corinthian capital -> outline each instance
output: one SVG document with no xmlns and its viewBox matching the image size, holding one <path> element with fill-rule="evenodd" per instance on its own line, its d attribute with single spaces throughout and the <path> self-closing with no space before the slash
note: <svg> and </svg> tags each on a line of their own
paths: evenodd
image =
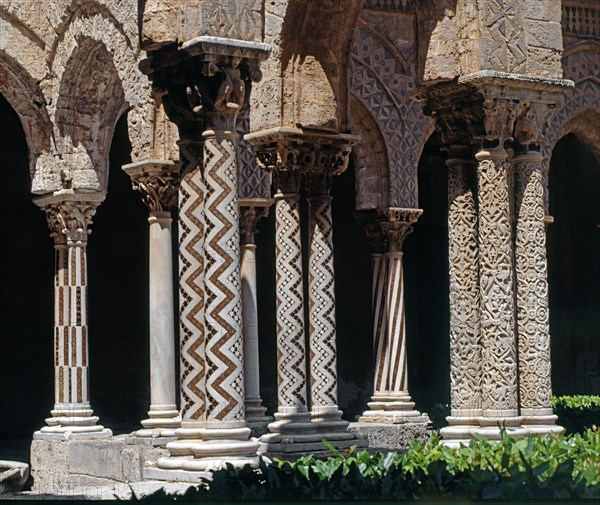
<svg viewBox="0 0 600 505">
<path fill-rule="evenodd" d="M 369 238 L 374 252 L 401 252 L 404 240 L 412 232 L 412 228 L 419 218 L 422 213 L 422 209 L 389 207 L 358 212 L 356 214 L 359 221 L 364 227 Z"/>
<path fill-rule="evenodd" d="M 148 206 L 151 213 L 167 211 L 176 204 L 179 170 L 179 166 L 170 161 L 152 160 L 146 160 L 144 161 L 123 166 L 123 170 L 130 176 L 133 190 L 141 192 L 144 203 Z"/>
<path fill-rule="evenodd" d="M 87 236 L 92 232 L 89 228 L 98 206 L 104 199 L 104 194 L 79 194 L 70 189 L 58 191 L 51 195 L 37 198 L 34 201 L 46 214 L 48 224 L 51 231 L 50 235 L 54 240 L 56 244 L 66 244 L 70 246 L 84 246 L 87 241 Z"/>
</svg>

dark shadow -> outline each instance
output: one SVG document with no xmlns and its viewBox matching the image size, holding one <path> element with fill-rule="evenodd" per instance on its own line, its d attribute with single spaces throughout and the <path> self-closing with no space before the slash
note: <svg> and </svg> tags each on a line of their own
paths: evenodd
<svg viewBox="0 0 600 505">
<path fill-rule="evenodd" d="M 28 164 L 28 148 L 19 118 L 4 97 L 0 94 L 0 156 L 3 166 L 3 181 L 0 187 L 0 208 L 4 217 L 0 269 L 1 286 L 0 291 L 0 379 L 2 403 L 0 410 L 0 459 L 15 459 L 29 461 L 28 451 L 32 433 L 45 425 L 44 419 L 50 416 L 54 398 L 53 376 L 53 303 L 54 248 L 44 214 L 32 201 Z"/>
<path fill-rule="evenodd" d="M 552 363 L 552 379 L 553 393 L 557 395 L 574 394 L 597 394 L 600 390 L 600 181 L 600 166 L 598 161 L 575 135 L 569 134 L 557 143 L 552 156 L 549 177 L 550 214 L 554 217 L 554 223 L 548 226 L 547 238 L 548 258 L 550 324 Z"/>
<path fill-rule="evenodd" d="M 146 418 L 149 405 L 149 352 L 148 333 L 149 329 L 148 288 L 148 209 L 141 201 L 141 195 L 132 191 L 130 177 L 121 169 L 123 165 L 131 162 L 131 147 L 127 126 L 127 114 L 123 114 L 117 123 L 110 153 L 108 191 L 106 199 L 99 207 L 94 219 L 88 245 L 89 324 L 90 338 L 90 392 L 93 410 L 100 418 L 100 422 L 117 433 L 139 429 L 139 421 Z"/>
</svg>

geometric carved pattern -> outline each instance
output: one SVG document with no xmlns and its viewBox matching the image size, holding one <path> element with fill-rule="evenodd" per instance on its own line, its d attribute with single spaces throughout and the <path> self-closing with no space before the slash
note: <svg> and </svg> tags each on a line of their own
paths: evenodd
<svg viewBox="0 0 600 505">
<path fill-rule="evenodd" d="M 238 200 L 236 151 L 233 139 L 224 134 L 219 134 L 205 138 L 204 149 L 205 176 L 207 193 L 205 206 L 206 226 L 205 250 L 206 254 L 206 272 L 205 276 L 206 292 L 206 355 L 208 374 L 206 383 L 208 420 L 240 421 L 244 419 L 244 402 L 242 340 L 241 297 Z"/>
<path fill-rule="evenodd" d="M 300 411 L 306 411 L 307 400 L 306 385 L 306 355 L 304 325 L 304 303 L 299 200 L 299 194 L 286 194 L 276 193 L 275 197 L 276 231 L 277 344 L 278 378 L 278 400 L 280 412 L 285 412 L 286 407 L 292 407 Z"/>
<path fill-rule="evenodd" d="M 515 158 L 513 162 L 517 179 L 517 214 L 515 264 L 517 295 L 517 317 L 518 339 L 520 404 L 523 409 L 548 409 L 552 407 L 550 364 L 550 346 L 546 246 L 545 216 L 543 195 L 542 168 L 543 159 L 539 153 L 532 152 Z"/>
<path fill-rule="evenodd" d="M 336 333 L 335 328 L 335 305 L 331 202 L 332 198 L 327 195 L 308 196 L 309 216 L 309 229 L 308 233 L 309 255 L 309 322 L 310 356 L 311 410 L 316 411 L 320 406 L 337 405 Z"/>
<path fill-rule="evenodd" d="M 487 410 L 517 410 L 517 375 L 516 348 L 514 336 L 514 303 L 512 233 L 509 194 L 508 167 L 506 161 L 506 153 L 501 147 L 490 155 L 485 151 L 478 152 L 479 232 L 480 269 L 482 374 L 482 409 Z"/>
<path fill-rule="evenodd" d="M 417 165 L 422 149 L 430 130 L 431 120 L 423 114 L 421 104 L 412 97 L 415 89 L 414 78 L 414 63 L 412 53 L 401 52 L 389 38 L 373 29 L 364 20 L 360 19 L 354 34 L 351 52 L 351 67 L 349 82 L 351 92 L 370 112 L 377 124 L 385 140 L 390 173 L 389 206 L 409 208 L 417 206 Z"/>
<path fill-rule="evenodd" d="M 480 301 L 479 288 L 479 257 L 477 239 L 477 212 L 474 195 L 470 185 L 472 166 L 470 162 L 458 159 L 448 160 L 448 194 L 449 206 L 448 215 L 449 237 L 450 311 L 450 343 L 451 403 L 452 410 L 470 411 L 481 408 L 481 358 L 479 312 Z"/>
<path fill-rule="evenodd" d="M 569 34 L 578 38 L 600 39 L 600 9 L 587 5 L 568 5 L 563 1 L 562 10 L 562 25 L 563 33 Z"/>
<path fill-rule="evenodd" d="M 413 0 L 365 0 L 364 4 L 364 8 L 367 9 L 383 10 L 392 11 L 398 11 L 409 12 L 413 10 Z"/>
<path fill-rule="evenodd" d="M 205 390 L 206 370 L 205 354 L 206 334 L 204 319 L 205 302 L 204 279 L 205 260 L 204 251 L 204 240 L 206 227 L 204 213 L 205 195 L 206 191 L 199 159 L 199 155 L 202 151 L 202 145 L 180 140 L 181 178 L 179 192 L 179 269 L 180 311 L 181 407 L 183 420 L 201 421 L 205 419 L 206 411 L 206 394 Z"/>
</svg>

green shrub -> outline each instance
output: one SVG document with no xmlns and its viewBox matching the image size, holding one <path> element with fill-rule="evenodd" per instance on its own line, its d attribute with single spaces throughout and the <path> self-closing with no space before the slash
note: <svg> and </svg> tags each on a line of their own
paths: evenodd
<svg viewBox="0 0 600 505">
<path fill-rule="evenodd" d="M 240 470 L 230 468 L 213 473 L 212 482 L 206 481 L 206 488 L 185 496 L 197 500 L 249 500 L 272 499 L 283 501 L 318 499 L 328 500 L 387 499 L 401 500 L 422 499 L 462 500 L 467 499 L 543 500 L 558 499 L 600 498 L 600 431 L 588 430 L 583 435 L 513 438 L 505 436 L 498 443 L 480 439 L 458 449 L 451 449 L 441 444 L 437 434 L 426 444 L 412 441 L 410 450 L 404 453 L 372 453 L 350 450 L 342 455 L 325 442 L 336 455 L 325 460 L 318 460 L 311 456 L 302 457 L 295 462 L 276 461 L 270 464 L 262 462 L 258 471 L 247 467 Z"/>
<path fill-rule="evenodd" d="M 555 414 L 558 415 L 558 424 L 566 428 L 567 433 L 583 433 L 586 429 L 595 426 L 600 427 L 600 396 L 596 396 L 574 395 L 575 396 L 567 396 L 553 397 L 553 406 Z"/>
</svg>

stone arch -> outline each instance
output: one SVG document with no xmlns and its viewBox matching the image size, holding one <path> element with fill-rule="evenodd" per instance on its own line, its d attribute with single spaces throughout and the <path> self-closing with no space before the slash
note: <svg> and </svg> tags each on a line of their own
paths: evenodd
<svg viewBox="0 0 600 505">
<path fill-rule="evenodd" d="M 60 141 L 59 150 L 68 164 L 61 167 L 61 177 L 65 184 L 71 184 L 76 189 L 94 191 L 105 191 L 107 183 L 107 169 L 110 144 L 116 122 L 128 105 L 126 101 L 122 83 L 110 54 L 104 45 L 90 38 L 81 37 L 78 41 L 77 47 L 70 56 L 62 76 L 56 106 L 55 121 Z"/>
<path fill-rule="evenodd" d="M 356 192 L 356 210 L 363 210 L 388 207 L 389 194 L 389 164 L 386 146 L 383 136 L 375 120 L 369 111 L 356 96 L 350 95 L 350 110 L 351 132 L 361 136 L 361 140 L 353 147 L 352 156 L 354 160 Z"/>
<path fill-rule="evenodd" d="M 93 0 L 83 0 L 72 4 L 57 29 L 58 34 L 49 52 L 49 64 L 53 73 L 57 76 L 52 93 L 53 97 L 58 97 L 64 85 L 65 75 L 69 64 L 74 62 L 71 58 L 79 48 L 80 40 L 89 39 L 104 47 L 112 62 L 110 66 L 114 76 L 120 81 L 123 93 L 123 103 L 119 110 L 113 113 L 116 117 L 111 127 L 111 132 L 118 117 L 129 108 L 128 125 L 132 142 L 132 158 L 135 162 L 150 156 L 153 136 L 153 122 L 146 119 L 153 118 L 153 107 L 148 79 L 142 75 L 138 68 L 140 53 L 137 41 L 137 6 L 133 4 L 118 9 L 118 13 L 113 13 L 108 7 Z M 106 159 L 104 165 L 93 168 L 106 173 Z M 105 146 L 106 154 L 110 146 Z M 113 135 L 107 135 L 108 140 Z"/>
<path fill-rule="evenodd" d="M 32 191 L 36 193 L 43 193 L 49 191 L 53 184 L 52 175 L 50 168 L 53 148 L 52 129 L 51 122 L 46 107 L 46 100 L 36 80 L 13 58 L 4 51 L 0 49 L 0 92 L 18 115 L 25 134 L 28 147 L 30 176 L 32 181 Z"/>
<path fill-rule="evenodd" d="M 414 78 L 414 62 L 403 55 L 384 37 L 369 25 L 367 21 L 361 18 L 356 27 L 352 44 L 349 84 L 351 92 L 370 113 L 377 124 L 385 141 L 389 165 L 390 179 L 388 200 L 390 206 L 401 207 L 418 207 L 417 166 L 421 152 L 433 128 L 431 120 L 423 115 L 420 102 L 414 98 L 415 85 Z"/>
</svg>

